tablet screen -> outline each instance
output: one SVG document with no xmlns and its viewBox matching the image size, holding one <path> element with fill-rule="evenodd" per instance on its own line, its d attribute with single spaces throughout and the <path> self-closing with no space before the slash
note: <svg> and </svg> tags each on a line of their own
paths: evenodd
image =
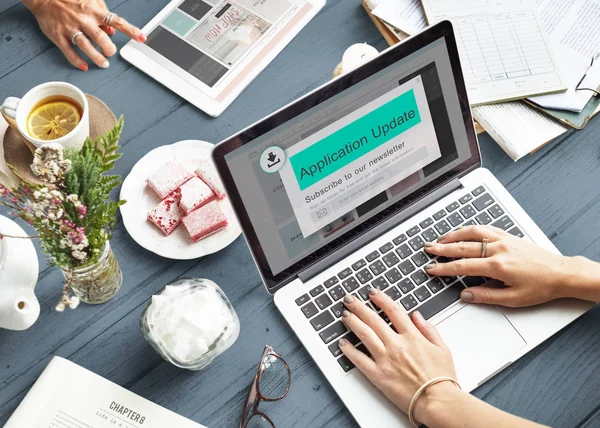
<svg viewBox="0 0 600 428">
<path fill-rule="evenodd" d="M 146 43 L 136 45 L 159 63 L 202 89 L 218 101 L 223 99 L 234 90 L 239 81 L 236 77 L 248 74 L 269 51 L 275 45 L 290 33 L 300 19 L 310 12 L 313 6 L 308 0 L 183 0 L 170 10 L 148 34 Z"/>
</svg>

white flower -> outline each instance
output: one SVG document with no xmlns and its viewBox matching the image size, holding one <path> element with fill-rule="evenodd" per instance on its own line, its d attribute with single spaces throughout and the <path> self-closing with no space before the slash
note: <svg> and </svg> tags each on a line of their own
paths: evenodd
<svg viewBox="0 0 600 428">
<path fill-rule="evenodd" d="M 78 200 L 78 195 L 76 194 L 71 194 L 66 197 L 66 199 L 67 201 L 72 202 L 77 202 Z"/>
<path fill-rule="evenodd" d="M 63 149 L 61 145 L 56 143 L 49 143 L 35 150 L 34 159 L 31 168 L 32 172 L 37 176 L 50 183 L 55 183 L 66 173 L 71 169 L 71 160 L 64 160 Z"/>
<path fill-rule="evenodd" d="M 87 253 L 77 250 L 75 250 L 71 253 L 74 258 L 79 260 L 83 260 L 87 257 Z"/>
<path fill-rule="evenodd" d="M 42 218 L 44 214 L 43 211 L 39 210 L 36 210 L 34 214 L 36 218 Z"/>
<path fill-rule="evenodd" d="M 52 220 L 52 221 L 56 220 L 56 215 L 52 212 L 50 212 L 47 217 L 48 218 L 43 220 Z"/>
<path fill-rule="evenodd" d="M 69 307 L 73 310 L 77 308 L 78 307 L 80 303 L 80 299 L 76 296 L 72 296 L 70 299 L 69 303 Z"/>
<path fill-rule="evenodd" d="M 38 191 L 36 190 L 33 194 L 33 195 L 35 199 L 39 199 L 41 196 L 41 195 L 40 191 Z"/>
<path fill-rule="evenodd" d="M 49 224 L 49 219 L 45 218 L 46 219 L 42 219 L 41 222 L 41 223 L 46 225 Z"/>
<path fill-rule="evenodd" d="M 64 213 L 63 209 L 59 209 L 56 213 L 56 218 L 58 219 L 62 218 L 62 217 Z"/>
</svg>

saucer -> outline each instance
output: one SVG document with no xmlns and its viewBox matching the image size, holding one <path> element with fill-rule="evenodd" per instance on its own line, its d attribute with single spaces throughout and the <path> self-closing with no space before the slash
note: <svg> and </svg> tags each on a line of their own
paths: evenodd
<svg viewBox="0 0 600 428">
<path fill-rule="evenodd" d="M 131 237 L 142 247 L 160 256 L 171 259 L 182 260 L 196 259 L 221 250 L 233 242 L 241 233 L 241 228 L 228 197 L 217 201 L 227 217 L 228 225 L 223 229 L 194 243 L 182 223 L 167 237 L 147 219 L 148 212 L 158 204 L 160 200 L 153 191 L 146 186 L 146 178 L 170 160 L 180 161 L 190 171 L 194 171 L 202 162 L 207 160 L 211 161 L 211 152 L 214 145 L 207 142 L 195 140 L 186 140 L 170 145 L 159 147 L 149 152 L 136 163 L 124 181 L 121 190 L 120 198 L 128 202 L 120 208 L 124 225 Z"/>
<path fill-rule="evenodd" d="M 19 175 L 28 181 L 35 183 L 39 183 L 38 179 L 31 171 L 30 166 L 33 161 L 33 154 L 20 135 L 15 132 L 12 128 L 8 127 L 4 135 L 3 144 L 5 162 L 15 168 Z M 105 134 L 113 128 L 116 124 L 117 120 L 114 114 L 106 104 L 96 97 L 92 95 L 86 94 L 90 111 L 90 137 L 92 140 L 101 135 Z"/>
</svg>

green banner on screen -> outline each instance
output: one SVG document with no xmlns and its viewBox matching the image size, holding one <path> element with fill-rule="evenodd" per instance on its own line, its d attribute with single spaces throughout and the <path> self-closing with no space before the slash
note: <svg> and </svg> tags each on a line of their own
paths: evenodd
<svg viewBox="0 0 600 428">
<path fill-rule="evenodd" d="M 406 131 L 421 122 L 414 91 L 412 89 L 390 101 L 294 155 L 289 159 L 301 191 L 309 187 Z"/>
</svg>

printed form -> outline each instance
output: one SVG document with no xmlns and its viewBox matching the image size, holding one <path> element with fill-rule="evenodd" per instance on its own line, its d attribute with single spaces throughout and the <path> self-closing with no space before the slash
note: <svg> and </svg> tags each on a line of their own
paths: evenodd
<svg viewBox="0 0 600 428">
<path fill-rule="evenodd" d="M 547 39 L 536 14 L 534 2 L 529 0 L 459 0 L 450 2 L 445 0 L 422 0 L 424 10 L 430 24 L 448 18 L 454 25 L 460 58 L 470 100 L 472 106 L 517 99 L 540 94 L 561 92 L 566 89 L 553 58 Z"/>
</svg>

